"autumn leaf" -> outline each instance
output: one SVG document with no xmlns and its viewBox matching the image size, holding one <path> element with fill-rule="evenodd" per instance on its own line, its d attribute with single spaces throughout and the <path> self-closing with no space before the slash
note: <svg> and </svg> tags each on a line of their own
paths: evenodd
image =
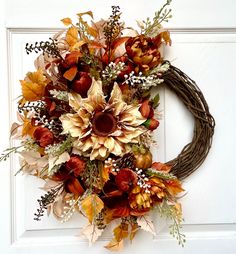
<svg viewBox="0 0 236 254">
<path fill-rule="evenodd" d="M 127 237 L 128 235 L 128 224 L 126 223 L 121 223 L 120 225 L 116 227 L 113 231 L 114 235 L 114 238 L 119 242 L 123 239 Z"/>
<path fill-rule="evenodd" d="M 141 216 L 137 218 L 137 223 L 141 228 L 142 229 L 145 231 L 152 233 L 155 236 L 156 235 L 155 228 L 153 223 L 149 216 L 145 215 L 147 216 Z"/>
<path fill-rule="evenodd" d="M 152 168 L 157 170 L 158 171 L 162 171 L 168 173 L 169 173 L 172 168 L 172 166 L 170 165 L 164 164 L 160 162 L 155 162 L 152 164 Z"/>
<path fill-rule="evenodd" d="M 86 11 L 88 12 L 77 13 L 77 15 L 80 19 L 81 18 L 83 17 L 81 16 L 88 15 L 93 19 L 93 12 L 91 11 Z"/>
<path fill-rule="evenodd" d="M 78 31 L 76 27 L 73 26 L 69 28 L 66 34 L 66 41 L 70 47 L 73 47 L 78 41 Z"/>
<path fill-rule="evenodd" d="M 91 225 L 93 221 L 93 220 L 101 211 L 104 207 L 104 203 L 103 202 L 96 194 L 93 194 L 87 197 L 81 202 L 81 206 L 90 223 Z"/>
<path fill-rule="evenodd" d="M 175 180 L 166 180 L 165 183 L 167 190 L 170 194 L 174 196 L 183 191 L 185 190 L 182 188 L 181 183 L 178 179 L 173 179 Z"/>
<path fill-rule="evenodd" d="M 130 238 L 129 236 L 130 240 L 131 242 L 134 238 L 136 234 L 139 229 L 139 225 L 136 223 L 132 223 L 131 226 Z"/>
<path fill-rule="evenodd" d="M 23 137 L 27 135 L 33 136 L 34 131 L 38 128 L 34 126 L 32 126 L 31 121 L 32 120 L 25 117 L 23 121 L 22 135 Z"/>
<path fill-rule="evenodd" d="M 90 245 L 95 242 L 102 233 L 103 231 L 103 229 L 101 229 L 97 228 L 97 226 L 92 224 L 92 225 L 91 224 L 87 225 L 84 229 L 83 228 L 81 232 L 89 241 L 89 243 Z"/>
<path fill-rule="evenodd" d="M 119 242 L 115 239 L 113 239 L 105 246 L 104 247 L 111 251 L 118 251 L 122 249 L 123 247 L 123 240 L 119 241 Z"/>
<path fill-rule="evenodd" d="M 109 176 L 111 168 L 106 166 L 102 166 L 101 169 L 101 175 L 103 184 L 104 184 L 111 178 Z"/>
<path fill-rule="evenodd" d="M 21 82 L 22 90 L 22 94 L 24 99 L 28 101 L 33 101 L 40 100 L 44 95 L 45 88 L 47 84 L 47 80 L 46 78 L 43 74 L 42 70 L 39 70 L 35 72 L 28 72 L 25 79 L 20 81 Z"/>
<path fill-rule="evenodd" d="M 61 19 L 62 23 L 67 26 L 71 25 L 72 24 L 72 20 L 69 18 L 63 18 L 65 19 Z"/>
<path fill-rule="evenodd" d="M 88 12 L 78 13 L 77 15 L 79 19 L 79 21 L 82 25 L 83 23 L 84 28 L 85 28 L 87 33 L 95 38 L 96 36 L 97 38 L 98 33 L 96 29 L 88 25 L 88 24 L 83 18 L 84 15 L 88 15 L 89 16 L 93 19 L 93 13 L 90 11 L 86 11 Z M 84 39 L 88 39 L 87 36 L 86 38 L 82 38 Z"/>
<path fill-rule="evenodd" d="M 64 73 L 63 77 L 70 81 L 72 81 L 75 77 L 77 73 L 77 68 L 78 67 L 74 66 L 72 67 Z"/>
<path fill-rule="evenodd" d="M 51 156 L 49 156 L 49 164 L 48 173 L 50 173 L 54 166 L 59 165 L 66 162 L 70 159 L 70 156 L 68 152 L 65 152 L 61 154 L 61 155 L 53 157 Z"/>
</svg>

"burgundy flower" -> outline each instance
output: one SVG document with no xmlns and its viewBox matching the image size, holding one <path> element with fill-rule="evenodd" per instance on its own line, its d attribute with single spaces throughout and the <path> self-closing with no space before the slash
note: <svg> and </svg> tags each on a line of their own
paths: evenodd
<svg viewBox="0 0 236 254">
<path fill-rule="evenodd" d="M 34 132 L 34 134 L 33 135 L 37 142 L 41 147 L 45 147 L 53 143 L 54 139 L 54 135 L 53 134 L 48 128 L 42 127 L 38 127 Z"/>
<path fill-rule="evenodd" d="M 76 92 L 80 94 L 83 97 L 87 97 L 87 92 L 89 89 L 92 83 L 92 79 L 87 72 L 78 72 L 77 76 L 76 77 L 72 83 L 72 85 L 71 89 Z"/>
<path fill-rule="evenodd" d="M 74 176 L 77 177 L 84 171 L 86 163 L 85 162 L 85 161 L 78 156 L 71 156 L 69 161 L 66 162 L 66 168 L 69 172 L 73 172 Z"/>
<path fill-rule="evenodd" d="M 132 170 L 128 168 L 125 168 L 120 170 L 115 179 L 116 184 L 119 190 L 126 192 L 130 191 L 137 183 L 137 177 L 136 173 L 132 171 Z"/>
<path fill-rule="evenodd" d="M 128 57 L 123 56 L 116 58 L 114 61 L 114 63 L 118 64 L 120 62 L 125 63 L 125 67 L 124 68 L 118 76 L 118 78 L 123 80 L 125 75 L 129 75 L 134 69 L 134 67 L 132 63 L 128 60 Z"/>
</svg>

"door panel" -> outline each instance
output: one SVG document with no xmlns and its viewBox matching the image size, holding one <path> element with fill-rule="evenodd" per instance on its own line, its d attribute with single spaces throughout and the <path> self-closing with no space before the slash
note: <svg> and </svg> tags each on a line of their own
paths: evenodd
<svg viewBox="0 0 236 254">
<path fill-rule="evenodd" d="M 156 225 L 158 233 L 156 237 L 143 233 L 139 234 L 132 244 L 126 244 L 126 249 L 121 253 L 141 253 L 145 252 L 154 253 L 223 253 L 236 253 L 236 218 L 235 214 L 236 206 L 234 180 L 236 176 L 234 163 L 236 135 L 234 131 L 236 123 L 233 110 L 236 106 L 235 95 L 236 38 L 235 17 L 233 11 L 236 7 L 235 2 L 229 0 L 225 1 L 204 1 L 204 8 L 203 1 L 185 0 L 173 3 L 174 17 L 169 26 L 171 30 L 173 45 L 166 50 L 166 56 L 173 64 L 181 69 L 197 82 L 209 104 L 211 112 L 215 118 L 217 123 L 212 149 L 204 164 L 192 175 L 184 181 L 184 187 L 187 193 L 182 199 L 184 219 L 185 219 L 183 230 L 187 237 L 187 242 L 184 248 L 178 247 L 177 243 L 168 233 L 168 226 L 159 218 L 153 217 Z M 2 38 L 2 49 L 1 66 L 2 74 L 0 90 L 0 114 L 2 118 L 0 151 L 8 146 L 8 140 L 9 122 L 15 121 L 16 99 L 20 92 L 19 79 L 23 78 L 26 72 L 34 70 L 33 61 L 36 55 L 26 55 L 24 51 L 25 43 L 46 39 L 61 27 L 58 20 L 67 16 L 74 16 L 78 12 L 89 10 L 94 10 L 96 18 L 109 16 L 111 4 L 120 4 L 124 19 L 128 25 L 135 25 L 135 20 L 149 16 L 162 4 L 158 1 L 152 1 L 147 5 L 145 1 L 135 2 L 136 9 L 134 13 L 134 1 L 127 2 L 123 1 L 71 1 L 71 3 L 54 1 L 41 1 L 40 7 L 34 6 L 30 0 L 24 2 L 12 0 L 6 3 L 5 19 L 1 16 L 0 30 Z M 102 253 L 107 252 L 102 247 L 110 237 L 111 233 L 108 229 L 104 235 L 95 245 L 88 249 L 88 243 L 80 234 L 80 230 L 86 222 L 82 217 L 78 216 L 65 224 L 61 224 L 52 217 L 44 217 L 40 223 L 33 220 L 33 215 L 37 207 L 37 199 L 42 193 L 39 187 L 43 185 L 42 181 L 29 176 L 14 176 L 19 167 L 17 158 L 13 156 L 9 162 L 1 164 L 0 177 L 1 181 L 0 188 L 2 195 L 0 223 L 0 251 L 5 254 L 22 253 L 44 253 L 56 252 L 60 254 L 67 252 L 75 253 L 84 251 L 88 253 Z M 175 157 L 184 145 L 191 140 L 193 125 L 193 120 L 191 116 L 174 94 L 167 89 L 160 89 L 162 118 L 160 127 L 154 134 L 159 146 L 153 148 L 156 160 L 166 161 Z M 7 44 L 3 43 L 5 35 Z"/>
</svg>

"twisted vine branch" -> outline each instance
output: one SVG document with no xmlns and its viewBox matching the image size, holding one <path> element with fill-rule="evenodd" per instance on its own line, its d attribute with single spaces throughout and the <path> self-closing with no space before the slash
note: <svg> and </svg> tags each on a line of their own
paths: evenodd
<svg viewBox="0 0 236 254">
<path fill-rule="evenodd" d="M 189 111 L 194 117 L 194 128 L 192 141 L 185 146 L 177 157 L 167 162 L 167 164 L 172 165 L 172 170 L 170 171 L 180 179 L 184 179 L 196 170 L 203 162 L 208 154 L 212 144 L 212 140 L 214 132 L 215 125 L 215 121 L 212 115 L 210 114 L 208 105 L 201 91 L 194 81 L 187 76 L 187 75 L 177 68 L 171 65 L 170 64 L 170 69 L 163 75 L 164 85 L 174 92 L 184 104 Z"/>
</svg>

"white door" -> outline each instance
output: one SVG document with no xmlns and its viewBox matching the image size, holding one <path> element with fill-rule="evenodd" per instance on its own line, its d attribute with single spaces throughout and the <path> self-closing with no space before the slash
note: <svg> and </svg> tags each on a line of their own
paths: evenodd
<svg viewBox="0 0 236 254">
<path fill-rule="evenodd" d="M 216 120 L 216 129 L 212 149 L 207 159 L 198 171 L 184 181 L 184 187 L 187 193 L 182 199 L 184 219 L 183 231 L 186 235 L 187 241 L 184 248 L 178 246 L 177 242 L 168 234 L 168 227 L 156 224 L 158 233 L 154 238 L 146 233 L 139 233 L 132 244 L 127 244 L 123 253 L 179 253 L 184 254 L 225 253 L 230 254 L 236 253 L 236 190 L 235 186 L 236 174 L 235 158 L 236 152 L 235 112 L 236 104 L 235 96 L 236 92 L 236 2 L 232 0 L 173 0 L 172 7 L 174 16 L 168 25 L 173 43 L 166 53 L 166 57 L 198 83 L 209 104 L 211 112 Z M 1 134 L 0 151 L 9 146 L 9 124 L 15 119 L 16 99 L 20 92 L 20 86 L 18 80 L 23 78 L 25 73 L 33 69 L 33 60 L 35 55 L 27 56 L 24 51 L 25 43 L 46 39 L 61 27 L 60 19 L 66 17 L 75 17 L 76 13 L 91 10 L 95 13 L 95 19 L 109 17 L 111 5 L 120 5 L 124 19 L 128 25 L 135 26 L 135 20 L 151 16 L 165 1 L 131 1 L 123 0 L 115 1 L 111 0 L 69 1 L 46 0 L 36 1 L 0 0 L 0 62 L 1 66 L 0 89 L 0 126 Z M 33 215 L 41 192 L 39 188 L 43 183 L 31 177 L 13 176 L 18 169 L 17 160 L 14 156 L 9 162 L 0 163 L 0 254 L 55 253 L 59 254 L 72 253 L 109 253 L 102 247 L 110 237 L 108 233 L 92 246 L 88 247 L 87 241 L 80 237 L 80 229 L 85 222 L 79 216 L 64 224 L 60 224 L 53 217 L 45 217 L 41 222 L 33 221 Z M 158 158 L 165 161 L 174 158 L 185 144 L 190 140 L 193 126 L 192 118 L 175 96 L 170 91 L 166 90 L 161 93 L 162 107 L 164 116 L 157 137 L 159 143 Z"/>
</svg>

